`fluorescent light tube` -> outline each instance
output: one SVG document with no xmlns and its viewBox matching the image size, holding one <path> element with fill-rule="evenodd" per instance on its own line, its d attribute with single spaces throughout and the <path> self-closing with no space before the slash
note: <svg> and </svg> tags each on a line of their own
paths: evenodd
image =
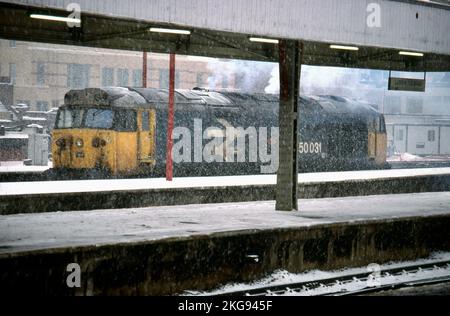
<svg viewBox="0 0 450 316">
<path fill-rule="evenodd" d="M 265 43 L 278 44 L 279 42 L 279 40 L 275 39 L 262 38 L 250 37 L 249 40 L 253 42 L 260 42 Z"/>
<path fill-rule="evenodd" d="M 172 29 L 161 28 L 153 27 L 149 29 L 152 32 L 167 33 L 174 34 L 189 35 L 192 33 L 188 30 Z"/>
<path fill-rule="evenodd" d="M 352 46 L 333 45 L 330 45 L 330 48 L 333 49 L 347 50 L 358 51 L 359 49 L 358 47 Z"/>
<path fill-rule="evenodd" d="M 422 53 L 414 52 L 404 51 L 400 51 L 399 54 L 402 55 L 411 56 L 422 57 L 425 55 Z"/>
<path fill-rule="evenodd" d="M 40 14 L 31 14 L 30 17 L 36 19 L 40 19 L 54 21 L 66 22 L 73 23 L 81 23 L 81 19 L 76 18 L 72 18 L 59 16 L 46 15 Z"/>
</svg>

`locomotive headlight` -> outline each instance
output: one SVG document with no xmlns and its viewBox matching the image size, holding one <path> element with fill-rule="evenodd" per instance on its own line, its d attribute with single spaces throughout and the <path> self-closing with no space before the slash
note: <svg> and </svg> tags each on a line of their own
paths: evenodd
<svg viewBox="0 0 450 316">
<path fill-rule="evenodd" d="M 76 146 L 79 147 L 83 147 L 83 140 L 81 139 L 77 139 L 75 143 Z"/>
<path fill-rule="evenodd" d="M 103 147 L 106 146 L 107 142 L 104 140 L 100 138 L 97 137 L 92 140 L 92 146 L 95 148 Z"/>
<path fill-rule="evenodd" d="M 54 143 L 59 147 L 64 148 L 66 144 L 66 140 L 63 138 L 61 138 L 59 139 Z"/>
</svg>

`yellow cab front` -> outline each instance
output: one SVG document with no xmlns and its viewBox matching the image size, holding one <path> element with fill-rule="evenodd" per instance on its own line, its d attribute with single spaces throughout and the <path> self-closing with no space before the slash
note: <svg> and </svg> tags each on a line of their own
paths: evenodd
<svg viewBox="0 0 450 316">
<path fill-rule="evenodd" d="M 54 169 L 74 169 L 78 170 L 85 169 L 99 169 L 106 170 L 112 174 L 132 172 L 137 166 L 137 154 L 136 111 L 127 109 L 116 109 L 97 107 L 73 106 L 60 108 L 52 137 L 52 145 L 53 165 Z"/>
</svg>

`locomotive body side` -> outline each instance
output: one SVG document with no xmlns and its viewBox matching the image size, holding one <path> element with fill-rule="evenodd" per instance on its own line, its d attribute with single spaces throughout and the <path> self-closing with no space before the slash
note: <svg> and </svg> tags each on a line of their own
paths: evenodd
<svg viewBox="0 0 450 316">
<path fill-rule="evenodd" d="M 66 93 L 65 104 L 58 112 L 52 143 L 55 170 L 89 171 L 100 170 L 106 174 L 118 175 L 127 174 L 139 174 L 147 176 L 163 176 L 165 172 L 167 140 L 167 109 L 168 91 L 163 89 L 114 87 L 110 88 L 73 90 Z M 261 159 L 260 145 L 266 145 L 269 151 L 262 154 L 270 154 L 277 144 L 278 110 L 278 97 L 273 95 L 195 90 L 177 90 L 175 96 L 175 107 L 174 160 L 174 176 L 246 174 L 261 173 L 261 166 L 268 161 Z M 383 115 L 363 104 L 343 98 L 332 96 L 307 96 L 299 99 L 299 140 L 298 147 L 300 172 L 309 172 L 384 168 L 386 164 L 386 130 Z M 227 138 L 230 131 L 237 133 L 231 138 L 232 146 Z M 240 143 L 245 145 L 243 151 L 235 145 Z M 186 146 L 180 147 L 181 142 Z"/>
</svg>

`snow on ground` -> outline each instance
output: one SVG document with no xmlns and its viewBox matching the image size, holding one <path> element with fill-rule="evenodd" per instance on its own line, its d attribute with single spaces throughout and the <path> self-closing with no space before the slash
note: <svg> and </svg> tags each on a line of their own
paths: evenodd
<svg viewBox="0 0 450 316">
<path fill-rule="evenodd" d="M 166 181 L 165 178 L 96 180 L 58 181 L 0 183 L 0 195 L 40 194 L 51 193 L 86 192 L 133 190 L 174 188 L 203 187 L 257 185 L 276 185 L 276 175 L 248 175 L 246 176 L 197 177 L 184 177 L 174 178 L 173 181 Z M 450 174 L 450 168 L 423 168 L 421 169 L 403 169 L 381 170 L 357 171 L 337 172 L 298 174 L 299 183 L 332 182 L 355 180 L 382 179 L 417 176 Z"/>
<path fill-rule="evenodd" d="M 2 172 L 42 172 L 52 168 L 52 162 L 49 161 L 47 166 L 32 166 L 34 165 L 28 166 L 23 164 L 23 161 L 0 161 L 0 177 Z"/>
<path fill-rule="evenodd" d="M 403 153 L 394 156 L 388 157 L 387 161 L 389 162 L 398 161 L 406 161 L 404 162 L 413 161 L 411 162 L 418 161 L 425 161 L 427 160 L 423 157 L 415 155 L 408 153 Z"/>
<path fill-rule="evenodd" d="M 186 291 L 185 295 L 213 295 L 222 294 L 235 291 L 244 291 L 254 288 L 281 285 L 291 283 L 299 283 L 312 281 L 320 279 L 334 278 L 354 274 L 374 272 L 366 267 L 351 268 L 329 271 L 313 270 L 302 273 L 296 274 L 283 270 L 279 270 L 264 278 L 250 283 L 233 283 L 225 285 L 215 290 L 206 292 L 192 291 Z M 399 276 L 381 276 L 379 279 L 371 280 L 369 284 L 367 281 L 356 280 L 346 283 L 335 284 L 331 286 L 321 287 L 310 290 L 305 290 L 298 292 L 289 292 L 282 295 L 288 296 L 307 296 L 341 292 L 361 290 L 368 287 L 368 285 L 378 285 L 392 284 L 434 277 L 446 276 L 450 275 L 450 268 L 443 268 L 438 270 L 428 271 L 420 271 L 416 273 L 410 273 Z M 439 260 L 450 260 L 450 252 L 435 252 L 428 258 L 412 261 L 392 262 L 379 265 L 381 270 L 402 267 L 410 265 L 424 264 Z"/>
<path fill-rule="evenodd" d="M 16 132 L 18 133 L 11 132 L 9 132 L 5 134 L 0 136 L 0 139 L 28 139 L 28 134 L 22 133 Z"/>
<path fill-rule="evenodd" d="M 237 232 L 294 227 L 303 227 L 340 222 L 353 223 L 371 220 L 389 219 L 416 216 L 429 216 L 449 213 L 450 192 L 387 195 L 299 200 L 299 211 L 287 212 L 277 212 L 273 201 L 170 206 L 123 209 L 64 212 L 6 215 L 0 217 L 0 254 L 30 250 L 123 243 L 157 240 L 176 237 L 183 237 Z"/>
<path fill-rule="evenodd" d="M 420 156 L 408 153 L 401 153 L 403 154 L 398 154 L 388 157 L 387 160 L 388 163 L 393 162 L 419 162 L 417 161 L 424 162 L 440 162 L 450 161 L 450 156 L 448 155 L 436 155 Z"/>
</svg>

